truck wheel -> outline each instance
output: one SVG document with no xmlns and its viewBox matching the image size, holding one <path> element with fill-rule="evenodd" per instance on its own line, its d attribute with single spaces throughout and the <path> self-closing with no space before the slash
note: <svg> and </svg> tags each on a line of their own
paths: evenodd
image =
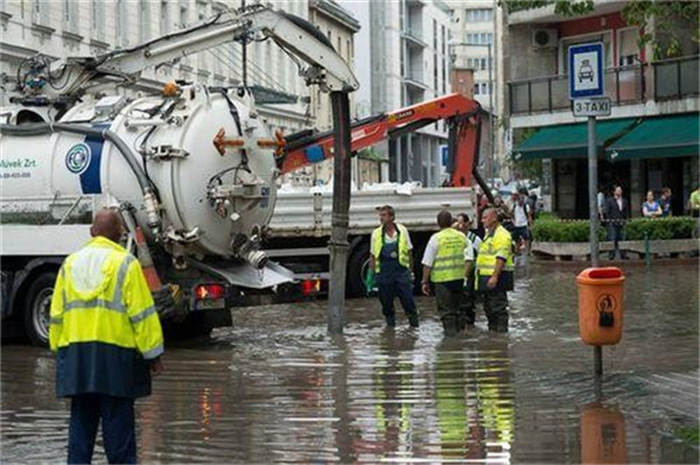
<svg viewBox="0 0 700 465">
<path fill-rule="evenodd" d="M 38 275 L 29 287 L 25 296 L 24 322 L 25 332 L 30 342 L 36 346 L 48 347 L 49 337 L 50 305 L 57 274 L 54 272 L 45 272 Z"/>
<path fill-rule="evenodd" d="M 348 261 L 347 274 L 347 286 L 346 293 L 351 297 L 361 297 L 366 295 L 365 280 L 368 269 L 370 248 L 368 242 L 363 242 L 355 247 Z"/>
</svg>

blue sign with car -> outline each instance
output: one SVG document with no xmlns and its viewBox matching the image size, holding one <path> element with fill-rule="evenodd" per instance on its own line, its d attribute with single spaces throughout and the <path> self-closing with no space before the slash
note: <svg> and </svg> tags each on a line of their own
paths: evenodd
<svg viewBox="0 0 700 465">
<path fill-rule="evenodd" d="M 568 52 L 569 72 L 569 87 L 570 99 L 604 96 L 604 83 L 603 64 L 604 60 L 602 43 L 588 43 L 570 47 Z"/>
</svg>

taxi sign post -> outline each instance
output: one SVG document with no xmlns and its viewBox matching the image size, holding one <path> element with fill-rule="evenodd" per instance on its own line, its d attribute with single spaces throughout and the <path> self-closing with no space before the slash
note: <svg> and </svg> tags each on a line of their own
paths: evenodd
<svg viewBox="0 0 700 465">
<path fill-rule="evenodd" d="M 589 235 L 590 241 L 591 267 L 599 267 L 599 243 L 598 238 L 599 220 L 597 202 L 598 166 L 597 161 L 596 116 L 606 114 L 593 110 L 605 109 L 605 105 L 591 105 L 591 98 L 604 97 L 604 82 L 603 65 L 604 61 L 603 44 L 599 42 L 578 45 L 570 48 L 568 52 L 569 76 L 569 91 L 574 116 L 587 116 L 588 146 L 588 174 L 589 210 L 590 228 Z M 594 349 L 594 372 L 597 379 L 601 378 L 603 369 L 602 346 L 596 345 Z M 608 99 L 607 114 L 609 114 L 610 107 Z M 581 102 L 577 99 L 587 99 Z"/>
</svg>

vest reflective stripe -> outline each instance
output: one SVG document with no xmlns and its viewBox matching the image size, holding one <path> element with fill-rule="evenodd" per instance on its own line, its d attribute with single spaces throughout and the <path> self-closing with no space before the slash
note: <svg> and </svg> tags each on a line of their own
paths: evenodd
<svg viewBox="0 0 700 465">
<path fill-rule="evenodd" d="M 438 248 L 431 272 L 431 281 L 437 283 L 453 281 L 459 280 L 464 278 L 464 251 L 467 244 L 467 239 L 464 234 L 451 228 L 446 228 L 436 234 L 437 236 Z"/>
<path fill-rule="evenodd" d="M 144 320 L 145 319 L 149 316 L 156 313 L 156 310 L 155 306 L 151 306 L 146 309 L 140 313 L 136 315 L 130 317 L 131 322 L 133 323 L 137 323 Z"/>
<path fill-rule="evenodd" d="M 410 251 L 408 245 L 408 240 L 409 234 L 407 229 L 403 225 L 395 224 L 399 235 L 398 242 L 398 255 L 399 264 L 405 268 L 410 268 Z M 379 273 L 381 268 L 380 257 L 383 244 L 383 227 L 381 226 L 373 231 L 371 236 L 372 248 L 375 264 L 375 273 Z"/>
<path fill-rule="evenodd" d="M 106 300 L 99 298 L 88 300 L 83 300 L 79 299 L 73 300 L 64 300 L 64 313 L 75 309 L 84 308 L 93 308 L 98 307 L 122 313 L 127 313 L 127 309 L 123 302 L 122 297 L 123 288 L 128 268 L 135 258 L 133 256 L 127 255 L 121 263 L 117 275 L 114 292 L 114 297 L 110 300 Z"/>
<path fill-rule="evenodd" d="M 505 259 L 505 265 L 502 271 L 513 271 L 512 240 L 510 233 L 503 227 L 499 225 L 496 229 L 493 234 L 489 234 L 482 240 L 477 259 L 477 266 L 478 274 L 484 276 L 488 276 L 492 275 L 496 268 L 497 258 Z"/>
</svg>

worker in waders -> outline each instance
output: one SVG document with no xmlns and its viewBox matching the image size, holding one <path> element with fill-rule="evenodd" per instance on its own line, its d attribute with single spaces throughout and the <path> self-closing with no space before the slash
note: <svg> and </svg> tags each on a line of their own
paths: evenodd
<svg viewBox="0 0 700 465">
<path fill-rule="evenodd" d="M 432 235 L 426 247 L 422 262 L 423 267 L 422 290 L 425 295 L 430 295 L 430 283 L 432 282 L 435 293 L 438 311 L 443 327 L 446 336 L 454 336 L 469 325 L 473 325 L 474 317 L 468 313 L 469 307 L 464 305 L 466 297 L 464 291 L 465 271 L 465 250 L 472 247 L 465 235 L 452 227 L 452 215 L 447 211 L 443 210 L 437 215 L 437 220 L 440 231 Z"/>
<path fill-rule="evenodd" d="M 416 329 L 419 325 L 418 314 L 413 294 L 412 250 L 413 248 L 408 231 L 403 225 L 395 223 L 395 212 L 391 206 L 387 205 L 378 208 L 381 225 L 372 232 L 370 251 L 370 266 L 375 272 L 375 282 L 377 286 L 383 314 L 388 327 L 395 327 L 396 323 L 394 304 L 394 300 L 398 297 L 405 312 L 411 327 Z"/>
</svg>

